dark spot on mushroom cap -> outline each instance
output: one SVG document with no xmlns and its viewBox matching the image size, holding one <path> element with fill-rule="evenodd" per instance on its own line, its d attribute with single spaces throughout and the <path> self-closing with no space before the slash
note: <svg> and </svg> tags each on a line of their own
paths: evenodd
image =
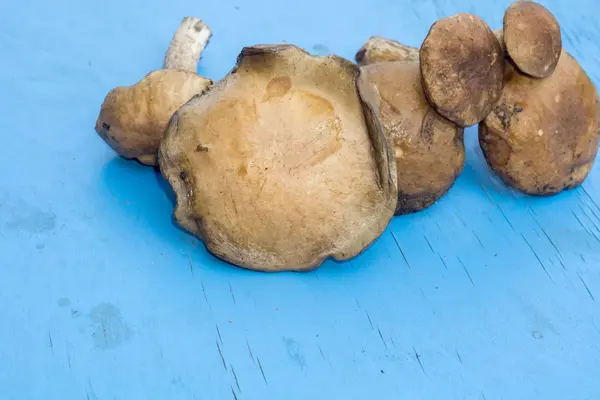
<svg viewBox="0 0 600 400">
<path fill-rule="evenodd" d="M 356 53 L 355 57 L 355 61 L 360 64 L 364 61 L 367 50 L 366 48 L 362 48 Z"/>
</svg>

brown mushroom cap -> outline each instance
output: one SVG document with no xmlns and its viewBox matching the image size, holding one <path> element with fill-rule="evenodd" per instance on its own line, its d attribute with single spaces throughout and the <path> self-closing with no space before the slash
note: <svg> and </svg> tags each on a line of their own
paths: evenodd
<svg viewBox="0 0 600 400">
<path fill-rule="evenodd" d="M 110 91 L 103 102 L 100 113 L 96 122 L 96 131 L 110 146 L 117 153 L 127 159 L 137 159 L 142 163 L 148 165 L 157 165 L 157 150 L 165 129 L 170 118 L 176 110 L 195 95 L 206 91 L 212 84 L 212 80 L 201 77 L 194 73 L 181 70 L 164 69 L 151 72 L 134 85 L 127 87 L 118 87 Z"/>
<path fill-rule="evenodd" d="M 362 99 L 378 119 L 395 152 L 398 192 L 398 203 L 396 207 L 396 215 L 411 213 L 428 207 L 442 197 L 451 187 L 463 169 L 465 160 L 465 153 L 463 139 L 463 129 L 439 115 L 429 104 L 423 92 L 419 64 L 415 62 L 386 62 L 362 66 L 357 86 Z"/>
<path fill-rule="evenodd" d="M 393 40 L 380 37 L 373 36 L 363 45 L 356 54 L 355 57 L 356 62 L 360 65 L 365 65 L 379 62 L 392 61 L 419 61 L 419 49 L 414 47 L 407 46 Z"/>
<path fill-rule="evenodd" d="M 546 79 L 536 79 L 522 74 L 515 70 L 508 80 L 500 99 L 486 119 L 479 125 L 479 141 L 487 162 L 493 171 L 507 184 L 531 195 L 550 195 L 579 185 L 584 181 L 592 166 L 598 149 L 598 116 L 597 105 L 598 95 L 592 82 L 574 58 L 563 51 L 554 73 Z"/>
<path fill-rule="evenodd" d="M 356 87 L 357 67 L 349 61 L 333 56 L 324 57 L 312 56 L 294 45 L 264 45 L 243 49 L 233 70 L 208 93 L 194 98 L 176 112 L 169 125 L 159 151 L 159 161 L 162 172 L 174 189 L 177 199 L 175 219 L 188 231 L 202 238 L 211 253 L 237 266 L 262 271 L 306 270 L 318 267 L 329 255 L 341 261 L 357 255 L 382 233 L 393 215 L 397 197 L 393 156 L 381 132 L 368 130 Z"/>
<path fill-rule="evenodd" d="M 546 78 L 552 74 L 561 55 L 562 45 L 560 26 L 552 13 L 540 4 L 530 1 L 519 1 L 510 5 L 504 16 L 504 39 L 507 53 L 518 68 L 524 73 L 537 78 Z"/>
<path fill-rule="evenodd" d="M 464 13 L 442 19 L 433 24 L 420 50 L 421 71 L 425 93 L 432 106 L 443 116 L 459 125 L 464 127 L 473 125 L 483 120 L 499 97 L 502 91 L 504 66 L 502 49 L 495 35 L 482 19 L 474 15 Z"/>
</svg>

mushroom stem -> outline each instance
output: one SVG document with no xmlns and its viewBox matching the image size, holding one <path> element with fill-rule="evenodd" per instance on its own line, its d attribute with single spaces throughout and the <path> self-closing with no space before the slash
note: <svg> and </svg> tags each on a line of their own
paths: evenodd
<svg viewBox="0 0 600 400">
<path fill-rule="evenodd" d="M 168 69 L 177 69 L 197 73 L 197 65 L 202 53 L 208 42 L 212 34 L 211 29 L 199 19 L 195 17 L 188 16 L 183 19 L 173 37 L 165 56 L 163 68 Z"/>
</svg>

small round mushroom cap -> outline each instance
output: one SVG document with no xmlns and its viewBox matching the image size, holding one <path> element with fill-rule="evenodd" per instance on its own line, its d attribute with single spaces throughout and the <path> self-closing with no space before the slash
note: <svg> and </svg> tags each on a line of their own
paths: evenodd
<svg viewBox="0 0 600 400">
<path fill-rule="evenodd" d="M 156 166 L 158 147 L 168 122 L 174 112 L 195 95 L 203 93 L 213 85 L 212 80 L 201 77 L 196 74 L 199 59 L 212 34 L 211 29 L 197 17 L 189 16 L 182 19 L 171 41 L 163 62 L 164 69 L 151 72 L 133 86 L 120 86 L 110 91 L 106 96 L 97 119 L 95 129 L 99 136 L 118 154 L 127 159 L 136 159 L 142 164 Z"/>
<path fill-rule="evenodd" d="M 309 270 L 317 267 L 330 256 L 341 261 L 356 256 L 384 231 L 393 215 L 397 199 L 395 164 L 385 137 L 378 130 L 369 130 L 356 88 L 357 66 L 337 56 L 313 56 L 298 47 L 286 44 L 249 47 L 242 50 L 235 68 L 206 94 L 194 98 L 176 112 L 170 122 L 159 150 L 159 161 L 162 172 L 173 188 L 177 198 L 175 218 L 182 227 L 203 240 L 208 250 L 218 257 L 243 268 L 264 271 Z"/>
<path fill-rule="evenodd" d="M 502 49 L 498 40 L 487 24 L 480 18 L 471 14 L 463 13 L 442 19 L 433 24 L 421 47 L 420 57 L 423 87 L 430 103 L 444 117 L 463 127 L 474 125 L 484 119 L 501 94 L 503 83 L 504 59 Z"/>
<path fill-rule="evenodd" d="M 465 160 L 465 153 L 463 139 L 463 129 L 441 116 L 429 105 L 422 88 L 419 64 L 415 62 L 387 62 L 362 66 L 357 85 L 364 104 L 377 118 L 395 153 L 398 191 L 398 201 L 395 214 L 400 215 L 418 211 L 430 206 L 447 193 L 463 169 Z"/>
<path fill-rule="evenodd" d="M 562 45 L 560 26 L 552 13 L 540 4 L 530 1 L 517 1 L 509 6 L 504 15 L 504 39 L 507 52 L 514 63 L 522 72 L 536 78 L 546 78 L 552 74 L 561 55 Z"/>
<path fill-rule="evenodd" d="M 414 47 L 407 46 L 393 40 L 380 37 L 373 36 L 363 45 L 356 54 L 355 57 L 356 62 L 360 65 L 365 65 L 379 62 L 396 61 L 419 61 L 419 49 Z"/>
<path fill-rule="evenodd" d="M 107 94 L 96 122 L 96 131 L 103 140 L 117 153 L 127 159 L 137 159 L 144 165 L 157 165 L 157 150 L 169 120 L 175 111 L 195 95 L 202 93 L 210 88 L 213 82 L 194 73 L 181 70 L 165 69 L 151 72 L 134 85 L 127 87 L 118 87 L 112 90 Z"/>
<path fill-rule="evenodd" d="M 563 50 L 554 73 L 546 79 L 536 79 L 520 73 L 515 69 L 509 78 L 500 99 L 486 119 L 479 125 L 479 141 L 488 165 L 505 183 L 531 195 L 550 195 L 581 185 L 592 168 L 598 148 L 598 112 L 597 105 L 598 95 L 595 87 L 584 71 L 572 56 Z"/>
</svg>

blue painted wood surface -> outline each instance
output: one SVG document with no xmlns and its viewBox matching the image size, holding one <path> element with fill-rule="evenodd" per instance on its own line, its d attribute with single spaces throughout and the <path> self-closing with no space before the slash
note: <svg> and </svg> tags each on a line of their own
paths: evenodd
<svg viewBox="0 0 600 400">
<path fill-rule="evenodd" d="M 232 0 L 221 2 L 138 0 L 70 1 L 4 0 L 0 4 L 0 144 L 0 399 L 291 399 L 600 399 L 600 176 L 597 164 L 583 187 L 551 198 L 530 198 L 509 190 L 488 172 L 477 144 L 475 127 L 466 131 L 467 166 L 450 194 L 427 211 L 395 219 L 381 238 L 360 257 L 345 263 L 328 262 L 314 273 L 260 274 L 234 268 L 208 255 L 200 243 L 171 224 L 172 204 L 156 171 L 117 158 L 92 130 L 104 95 L 114 86 L 132 84 L 160 65 L 171 36 L 183 15 L 194 15 L 204 19 L 215 30 L 198 72 L 217 80 L 230 69 L 243 45 L 288 41 L 317 53 L 336 53 L 349 59 L 371 35 L 383 35 L 418 47 L 434 20 L 463 11 L 479 14 L 494 28 L 499 28 L 508 1 L 443 0 L 306 1 Z M 600 35 L 597 0 L 543 1 L 562 23 L 564 44 L 598 85 L 600 74 Z"/>
</svg>

